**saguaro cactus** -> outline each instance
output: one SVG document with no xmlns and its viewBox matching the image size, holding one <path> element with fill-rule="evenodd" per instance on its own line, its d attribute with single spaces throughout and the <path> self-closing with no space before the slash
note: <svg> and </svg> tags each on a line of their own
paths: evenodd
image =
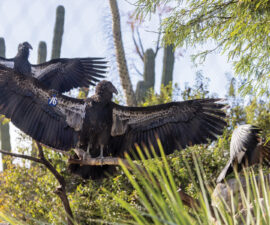
<svg viewBox="0 0 270 225">
<path fill-rule="evenodd" d="M 0 55 L 1 57 L 5 57 L 6 47 L 5 46 L 5 42 L 4 38 L 1 37 L 0 40 Z"/>
<path fill-rule="evenodd" d="M 60 5 L 60 6 L 57 7 L 56 14 L 56 19 L 54 29 L 54 33 L 52 49 L 52 53 L 51 57 L 52 59 L 56 58 L 60 58 L 61 51 L 62 39 L 64 31 L 64 23 L 65 11 L 64 7 Z"/>
<path fill-rule="evenodd" d="M 37 62 L 38 64 L 46 62 L 47 53 L 47 49 L 46 42 L 42 41 L 39 42 L 38 51 L 38 57 Z"/>
<path fill-rule="evenodd" d="M 143 76 L 144 80 L 137 83 L 136 94 L 136 98 L 138 102 L 142 102 L 143 101 L 146 94 L 149 89 L 154 87 L 155 81 L 155 54 L 153 50 L 154 49 L 147 49 L 144 55 L 144 69 Z"/>
<path fill-rule="evenodd" d="M 9 130 L 9 123 L 5 123 L 7 124 L 0 124 L 0 131 L 1 145 L 1 149 L 9 151 L 11 151 L 10 135 Z M 1 57 L 5 57 L 6 48 L 5 46 L 5 42 L 4 38 L 0 38 L 0 55 Z M 6 169 L 6 165 L 7 164 L 3 163 L 3 170 Z M 2 159 L 5 160 L 5 156 L 3 155 L 2 154 Z"/>
<path fill-rule="evenodd" d="M 173 77 L 174 59 L 173 45 L 168 45 L 164 48 L 163 63 L 162 80 L 161 84 L 162 83 L 165 87 L 166 86 L 171 82 L 172 82 Z"/>
</svg>

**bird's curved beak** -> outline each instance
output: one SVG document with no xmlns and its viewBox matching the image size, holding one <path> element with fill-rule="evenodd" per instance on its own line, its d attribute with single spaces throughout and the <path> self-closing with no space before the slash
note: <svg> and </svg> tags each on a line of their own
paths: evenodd
<svg viewBox="0 0 270 225">
<path fill-rule="evenodd" d="M 32 46 L 28 43 L 28 48 L 32 50 L 33 50 Z"/>
<path fill-rule="evenodd" d="M 22 46 L 27 47 L 27 48 L 32 50 L 33 49 L 31 45 L 27 42 L 25 42 L 21 44 L 18 46 Z"/>
<path fill-rule="evenodd" d="M 118 94 L 118 90 L 113 86 L 112 89 L 113 93 Z"/>
</svg>

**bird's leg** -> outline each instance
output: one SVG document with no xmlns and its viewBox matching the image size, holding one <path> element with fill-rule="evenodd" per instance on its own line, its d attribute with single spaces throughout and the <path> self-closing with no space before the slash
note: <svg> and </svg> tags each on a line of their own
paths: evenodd
<svg viewBox="0 0 270 225">
<path fill-rule="evenodd" d="M 92 149 L 92 144 L 90 143 L 88 143 L 87 150 L 87 152 L 91 158 L 90 149 L 91 147 Z"/>
<path fill-rule="evenodd" d="M 79 148 L 79 146 L 77 146 L 74 150 L 79 159 L 82 160 L 83 156 L 85 152 L 83 149 Z"/>
<path fill-rule="evenodd" d="M 83 156 L 83 160 L 86 160 L 88 156 L 89 157 L 91 158 L 90 149 L 92 148 L 92 144 L 89 142 L 87 147 L 87 151 L 85 152 L 84 152 Z"/>
<path fill-rule="evenodd" d="M 104 160 L 103 153 L 104 145 L 100 145 L 100 156 L 99 154 L 98 158 L 101 159 L 103 165 L 103 158 Z"/>
</svg>

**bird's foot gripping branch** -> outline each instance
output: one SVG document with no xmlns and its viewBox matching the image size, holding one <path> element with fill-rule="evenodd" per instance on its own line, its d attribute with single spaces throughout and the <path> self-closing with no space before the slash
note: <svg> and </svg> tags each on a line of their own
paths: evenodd
<svg viewBox="0 0 270 225">
<path fill-rule="evenodd" d="M 111 157 L 111 156 L 100 158 L 102 157 L 93 158 L 89 155 L 88 154 L 86 155 L 84 150 L 77 148 L 73 150 L 75 151 L 75 152 L 78 157 L 78 159 L 76 159 L 70 158 L 68 161 L 69 164 L 78 164 L 83 165 L 98 166 L 109 165 L 113 165 L 115 166 L 120 165 L 120 160 L 126 167 L 130 168 L 128 161 L 122 158 L 116 157 Z"/>
<path fill-rule="evenodd" d="M 77 148 L 74 150 L 78 158 L 79 159 L 74 159 L 70 158 L 68 161 L 69 164 L 79 164 L 82 166 L 95 166 L 112 165 L 114 166 L 121 165 L 125 167 L 129 170 L 133 170 L 135 165 L 135 167 L 140 173 L 141 174 L 146 177 L 152 181 L 152 179 L 144 168 L 138 164 L 134 163 L 133 165 L 130 164 L 128 160 L 122 158 L 116 157 L 112 157 L 110 156 L 102 158 L 93 158 L 89 155 L 85 158 L 82 157 L 85 155 L 85 151 L 81 149 Z M 178 193 L 184 205 L 185 205 L 191 208 L 195 208 L 198 207 L 199 203 L 197 200 L 192 197 L 188 195 L 180 188 L 179 187 Z"/>
</svg>

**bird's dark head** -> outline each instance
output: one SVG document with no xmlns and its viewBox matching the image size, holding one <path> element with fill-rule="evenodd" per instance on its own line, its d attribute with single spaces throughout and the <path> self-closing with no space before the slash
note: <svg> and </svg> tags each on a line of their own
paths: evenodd
<svg viewBox="0 0 270 225">
<path fill-rule="evenodd" d="M 18 50 L 25 49 L 29 49 L 27 50 L 31 49 L 32 50 L 33 49 L 31 45 L 27 42 L 22 42 L 24 43 L 20 43 L 18 47 Z"/>
<path fill-rule="evenodd" d="M 17 56 L 22 56 L 28 58 L 29 56 L 29 49 L 33 49 L 31 45 L 27 42 L 22 42 L 24 43 L 20 43 L 18 47 L 18 52 Z"/>
<path fill-rule="evenodd" d="M 113 95 L 113 93 L 118 94 L 118 92 L 114 85 L 109 81 L 104 80 L 102 81 L 97 84 L 95 92 L 96 94 L 97 95 L 103 98 L 105 98 L 109 100 L 111 100 Z"/>
</svg>

